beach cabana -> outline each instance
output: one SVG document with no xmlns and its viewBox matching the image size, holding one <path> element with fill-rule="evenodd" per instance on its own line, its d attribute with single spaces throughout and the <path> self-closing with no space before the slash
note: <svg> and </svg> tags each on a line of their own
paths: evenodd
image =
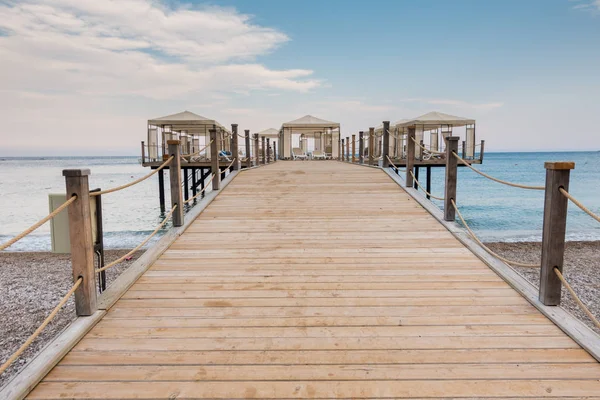
<svg viewBox="0 0 600 400">
<path fill-rule="evenodd" d="M 195 153 L 210 142 L 210 130 L 214 127 L 217 131 L 217 137 L 219 150 L 230 151 L 231 133 L 217 121 L 207 118 L 186 110 L 182 112 L 166 116 L 148 120 L 148 140 L 146 144 L 149 161 L 156 161 L 163 158 L 168 154 L 167 149 L 167 140 L 176 139 L 181 140 L 181 152 L 183 155 Z M 202 152 L 201 156 L 208 159 L 210 155 L 209 148 Z"/>
<path fill-rule="evenodd" d="M 266 137 L 264 138 L 270 139 L 270 147 L 273 148 L 272 143 L 279 139 L 279 132 L 277 129 L 273 128 L 269 128 L 259 132 L 258 133 L 259 138 Z M 262 139 L 260 139 L 259 142 L 259 146 L 262 146 Z M 280 150 L 278 146 L 275 147 L 277 147 L 277 151 L 279 152 Z M 261 154 L 260 151 L 259 154 Z"/>
<path fill-rule="evenodd" d="M 475 119 L 460 117 L 434 111 L 414 118 L 397 122 L 393 127 L 399 137 L 405 137 L 409 128 L 415 128 L 415 140 L 419 143 L 422 139 L 432 151 L 442 151 L 444 142 L 440 137 L 444 138 L 453 135 L 453 128 L 461 127 L 465 127 L 465 148 L 463 152 L 467 158 L 474 158 L 475 154 Z M 415 156 L 420 158 L 421 152 L 421 148 L 417 146 L 415 150 Z M 403 148 L 409 144 L 405 140 L 402 144 Z M 424 137 L 428 133 L 428 138 Z"/>
<path fill-rule="evenodd" d="M 299 147 L 302 153 L 306 154 L 308 151 L 308 138 L 314 138 L 314 151 L 323 152 L 328 156 L 336 159 L 339 155 L 340 124 L 335 122 L 325 120 L 309 115 L 304 116 L 304 117 L 284 123 L 279 131 L 279 159 L 291 159 L 293 152 L 293 135 L 299 135 Z"/>
</svg>

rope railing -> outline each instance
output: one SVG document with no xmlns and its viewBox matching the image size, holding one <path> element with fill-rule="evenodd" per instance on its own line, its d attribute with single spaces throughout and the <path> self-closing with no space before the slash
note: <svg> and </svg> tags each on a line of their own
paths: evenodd
<svg viewBox="0 0 600 400">
<path fill-rule="evenodd" d="M 147 179 L 157 173 L 164 168 L 173 160 L 174 156 L 171 156 L 156 169 L 144 176 L 129 183 L 113 188 L 101 191 L 94 192 L 90 192 L 90 196 L 96 196 L 116 192 L 132 186 L 137 184 Z"/>
<path fill-rule="evenodd" d="M 424 188 L 422 186 L 416 178 L 412 170 L 408 171 L 419 188 L 423 190 L 428 196 L 437 200 L 443 201 L 445 199 L 440 197 L 435 196 L 429 192 Z"/>
<path fill-rule="evenodd" d="M 419 147 L 423 150 L 432 154 L 437 155 L 443 155 L 447 154 L 445 152 L 435 151 L 427 148 L 423 146 L 414 139 L 416 138 L 410 137 L 411 140 Z"/>
<path fill-rule="evenodd" d="M 216 175 L 216 174 L 213 173 L 207 183 L 206 181 L 205 184 L 206 186 L 197 193 L 197 194 L 185 201 L 184 202 L 186 205 L 192 202 L 193 201 L 208 189 L 208 184 L 212 182 L 212 181 Z"/>
<path fill-rule="evenodd" d="M 399 167 L 395 165 L 388 155 L 386 155 L 386 157 L 389 163 L 398 171 L 406 172 L 406 169 L 399 168 Z"/>
<path fill-rule="evenodd" d="M 151 234 L 141 243 L 133 249 L 126 254 L 110 263 L 100 268 L 95 269 L 95 272 L 98 273 L 106 270 L 120 263 L 125 260 L 131 256 L 145 245 L 152 237 L 156 235 L 161 228 L 167 223 L 169 219 L 176 209 L 178 205 L 175 205 L 167 214 L 163 220 Z"/>
<path fill-rule="evenodd" d="M 466 222 L 459 210 L 454 200 L 455 199 L 450 199 L 451 203 L 460 219 L 463 225 L 467 230 L 472 238 L 483 248 L 492 255 L 508 264 L 522 267 L 533 268 L 538 268 L 542 266 L 539 264 L 528 264 L 515 261 L 507 259 L 501 256 L 493 251 L 482 242 L 474 233 Z"/>
<path fill-rule="evenodd" d="M 600 323 L 594 315 L 592 314 L 588 308 L 581 300 L 572 288 L 561 272 L 557 267 L 554 267 L 554 271 L 557 276 L 570 293 L 573 298 L 582 310 L 590 319 L 599 330 L 600 328 Z"/>
<path fill-rule="evenodd" d="M 48 221 L 54 217 L 71 204 L 77 199 L 77 196 L 72 196 L 68 200 L 45 217 L 40 220 L 24 231 L 0 246 L 0 251 L 4 250 L 25 237 L 37 229 Z"/>
<path fill-rule="evenodd" d="M 231 167 L 236 160 L 236 158 L 233 158 L 233 159 L 230 163 L 225 169 L 226 170 L 230 168 L 231 168 Z"/>
<path fill-rule="evenodd" d="M 212 140 L 207 144 L 203 147 L 203 148 L 199 150 L 194 153 L 185 155 L 182 155 L 182 157 L 193 157 L 198 155 L 203 151 L 209 147 L 213 142 L 213 140 Z"/>
<path fill-rule="evenodd" d="M 496 182 L 510 186 L 524 189 L 537 190 L 545 190 L 545 186 L 535 186 L 519 184 L 506 181 L 493 177 L 473 167 L 457 154 L 454 152 L 452 152 L 453 155 L 466 166 L 475 172 L 487 178 Z"/>
<path fill-rule="evenodd" d="M 83 278 L 79 277 L 68 292 L 65 295 L 53 310 L 36 330 L 19 348 L 9 359 L 0 366 L 0 374 L 4 373 L 9 366 L 26 350 L 29 346 L 41 333 L 45 328 L 53 319 L 81 284 L 83 282 Z"/>
<path fill-rule="evenodd" d="M 559 190 L 564 196 L 572 202 L 579 208 L 597 221 L 600 222 L 600 216 L 599 216 L 595 214 L 590 210 L 586 207 L 569 193 L 564 188 L 560 187 Z"/>
</svg>

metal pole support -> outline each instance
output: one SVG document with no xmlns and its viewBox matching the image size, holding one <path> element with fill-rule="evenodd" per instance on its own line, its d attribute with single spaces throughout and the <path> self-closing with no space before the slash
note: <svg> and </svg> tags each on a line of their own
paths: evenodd
<svg viewBox="0 0 600 400">
<path fill-rule="evenodd" d="M 561 297 L 561 282 L 554 271 L 555 266 L 562 272 L 563 266 L 568 200 L 558 189 L 562 188 L 568 192 L 570 172 L 575 166 L 575 162 L 545 162 L 546 176 L 542 246 L 539 299 L 544 305 L 551 306 L 560 305 Z"/>
<path fill-rule="evenodd" d="M 68 207 L 69 227 L 73 279 L 74 283 L 81 277 L 83 281 L 75 292 L 76 315 L 81 316 L 88 316 L 93 314 L 97 309 L 96 284 L 94 262 L 94 245 L 92 235 L 92 228 L 88 177 L 90 173 L 90 169 L 67 169 L 62 172 L 66 182 L 66 198 L 68 199 L 75 195 L 77 199 Z"/>
</svg>

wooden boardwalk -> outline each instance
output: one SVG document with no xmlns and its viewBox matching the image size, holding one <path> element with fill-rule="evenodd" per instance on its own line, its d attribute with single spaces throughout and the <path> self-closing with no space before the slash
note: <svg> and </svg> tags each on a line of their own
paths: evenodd
<svg viewBox="0 0 600 400">
<path fill-rule="evenodd" d="M 333 162 L 280 162 L 239 174 L 184 233 L 28 396 L 33 399 L 76 398 L 118 399 L 135 398 L 539 398 L 549 397 L 600 398 L 600 364 L 469 251 L 381 170 Z"/>
</svg>

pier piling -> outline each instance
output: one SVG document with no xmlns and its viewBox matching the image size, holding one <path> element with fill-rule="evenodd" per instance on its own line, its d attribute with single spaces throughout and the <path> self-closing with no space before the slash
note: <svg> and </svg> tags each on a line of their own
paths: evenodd
<svg viewBox="0 0 600 400">
<path fill-rule="evenodd" d="M 251 169 L 252 165 L 251 149 L 250 144 L 250 133 L 249 129 L 244 131 L 245 135 L 245 142 L 246 162 L 246 167 Z"/>
<path fill-rule="evenodd" d="M 389 165 L 388 157 L 389 155 L 389 145 L 390 141 L 389 134 L 389 129 L 390 121 L 383 121 L 382 134 L 383 138 L 382 153 L 382 167 L 386 169 Z"/>
<path fill-rule="evenodd" d="M 365 132 L 361 131 L 359 133 L 359 162 L 360 164 L 364 164 L 364 133 Z"/>
<path fill-rule="evenodd" d="M 415 127 L 409 127 L 408 130 L 407 145 L 406 168 L 406 181 L 405 186 L 409 188 L 413 186 L 413 179 L 412 175 L 415 157 L 415 149 L 416 145 L 415 141 Z"/>
<path fill-rule="evenodd" d="M 370 126 L 369 131 L 369 144 L 368 149 L 369 165 L 374 165 L 374 128 Z"/>
<path fill-rule="evenodd" d="M 445 185 L 444 208 L 444 219 L 447 221 L 455 221 L 455 209 L 452 204 L 452 200 L 456 201 L 457 168 L 457 160 L 452 153 L 458 153 L 458 145 L 459 137 L 455 136 L 446 137 L 446 168 Z"/>
<path fill-rule="evenodd" d="M 232 171 L 239 170 L 240 166 L 239 156 L 238 135 L 238 124 L 233 124 L 231 125 L 232 129 L 232 158 L 235 159 L 234 163 L 233 163 L 232 167 Z"/>
<path fill-rule="evenodd" d="M 212 181 L 212 190 L 219 190 L 220 188 L 221 177 L 219 163 L 219 152 L 217 136 L 217 132 L 214 127 L 210 130 L 211 150 L 211 172 L 215 175 Z"/>
<path fill-rule="evenodd" d="M 182 187 L 181 183 L 180 144 L 180 140 L 168 140 L 167 142 L 169 154 L 173 157 L 169 165 L 170 183 L 171 205 L 177 207 L 172 216 L 173 220 L 173 225 L 177 227 L 182 226 L 184 217 L 183 198 Z"/>
</svg>

